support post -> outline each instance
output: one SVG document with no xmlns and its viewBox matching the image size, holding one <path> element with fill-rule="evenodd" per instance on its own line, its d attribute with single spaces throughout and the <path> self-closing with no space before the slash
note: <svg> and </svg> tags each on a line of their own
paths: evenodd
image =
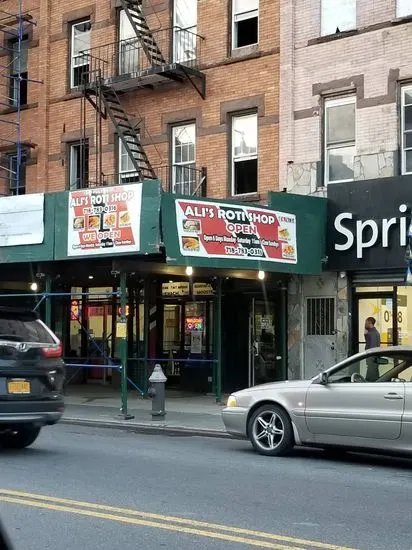
<svg viewBox="0 0 412 550">
<path fill-rule="evenodd" d="M 147 278 L 145 278 L 144 283 L 144 344 L 144 371 L 147 384 L 148 386 L 148 373 L 149 351 L 150 323 L 150 280 Z"/>
<path fill-rule="evenodd" d="M 120 272 L 120 286 L 119 290 L 120 294 L 120 322 L 117 323 L 116 332 L 117 336 L 120 337 L 121 374 L 121 417 L 125 420 L 134 419 L 133 415 L 128 414 L 127 378 L 127 319 L 126 315 L 127 295 L 127 274 L 124 272 Z"/>
<path fill-rule="evenodd" d="M 52 281 L 50 276 L 47 276 L 45 282 L 45 291 L 46 295 L 45 302 L 45 322 L 48 327 L 51 328 L 52 321 L 52 317 L 51 296 L 50 296 L 52 289 Z"/>
<path fill-rule="evenodd" d="M 287 375 L 288 369 L 288 357 L 287 336 L 288 338 L 287 323 L 288 314 L 287 307 L 287 288 L 283 283 L 280 290 L 280 317 L 279 330 L 279 354 L 281 357 L 281 380 L 285 380 L 289 377 Z"/>
<path fill-rule="evenodd" d="M 216 360 L 214 372 L 215 372 L 216 376 L 214 385 L 215 389 L 216 402 L 220 403 L 222 399 L 222 325 L 222 279 L 218 276 L 216 283 L 215 312 L 214 319 L 215 341 L 215 352 Z"/>
</svg>

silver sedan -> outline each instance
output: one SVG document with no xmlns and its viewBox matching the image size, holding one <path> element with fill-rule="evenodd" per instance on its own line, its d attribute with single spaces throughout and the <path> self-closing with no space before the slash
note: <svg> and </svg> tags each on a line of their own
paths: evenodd
<svg viewBox="0 0 412 550">
<path fill-rule="evenodd" d="M 264 455 L 277 456 L 286 454 L 296 445 L 330 448 L 342 448 L 407 453 L 412 453 L 412 347 L 399 346 L 372 349 L 346 359 L 310 380 L 270 383 L 239 391 L 229 396 L 226 408 L 221 412 L 227 432 L 235 436 L 249 439 L 256 451 Z"/>
</svg>

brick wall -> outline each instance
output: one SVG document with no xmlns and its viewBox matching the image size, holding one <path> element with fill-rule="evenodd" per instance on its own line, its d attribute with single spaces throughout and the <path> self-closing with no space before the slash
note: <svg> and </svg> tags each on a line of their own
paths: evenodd
<svg viewBox="0 0 412 550">
<path fill-rule="evenodd" d="M 215 197 L 228 196 L 228 153 L 230 127 L 228 113 L 252 107 L 257 109 L 259 114 L 259 196 L 254 199 L 265 200 L 267 191 L 278 189 L 279 49 L 279 14 L 278 1 L 260 0 L 260 45 L 247 56 L 232 58 L 229 49 L 230 13 L 228 0 L 198 0 L 198 33 L 205 38 L 201 60 L 207 80 L 207 99 L 203 100 L 189 83 L 168 85 L 157 89 L 133 91 L 121 96 L 127 112 L 144 121 L 142 139 L 151 162 L 155 166 L 169 163 L 169 122 L 183 122 L 194 119 L 197 124 L 197 166 L 208 168 L 208 195 Z M 38 23 L 32 35 L 37 44 L 29 52 L 29 77 L 43 80 L 43 84 L 29 84 L 29 108 L 24 111 L 22 118 L 22 136 L 37 145 L 32 151 L 32 165 L 28 167 L 27 191 L 57 191 L 67 188 L 67 143 L 79 137 L 81 128 L 80 118 L 81 100 L 77 94 L 71 93 L 68 83 L 68 66 L 70 42 L 70 22 L 89 17 L 92 22 L 92 48 L 115 41 L 117 36 L 117 16 L 115 0 L 75 0 L 69 4 L 63 0 L 32 0 L 27 3 Z M 165 29 L 170 26 L 171 16 L 168 0 L 153 0 L 145 6 L 150 28 Z M 111 123 L 103 122 L 103 171 L 111 175 L 116 169 L 115 142 Z M 96 117 L 93 108 L 87 105 L 87 127 L 92 147 L 96 134 Z M 10 11 L 17 2 L 7 0 L 2 3 L 3 9 Z M 91 152 L 91 173 L 95 162 L 93 146 Z"/>
<path fill-rule="evenodd" d="M 396 0 L 357 0 L 357 31 L 341 37 L 320 38 L 320 20 L 321 0 L 283 0 L 280 7 L 281 21 L 280 135 L 279 166 L 280 187 L 294 188 L 299 177 L 305 172 L 302 189 L 295 188 L 297 192 L 314 192 L 316 163 L 322 160 L 322 105 L 324 96 L 345 92 L 357 93 L 356 134 L 356 154 L 361 165 L 364 160 L 367 166 L 373 166 L 369 172 L 360 170 L 358 177 L 375 177 L 389 175 L 396 170 L 397 151 L 399 146 L 399 88 L 402 82 L 408 82 L 412 77 L 412 53 L 409 46 L 412 36 L 412 22 L 396 20 Z M 365 158 L 377 161 L 367 163 Z"/>
</svg>

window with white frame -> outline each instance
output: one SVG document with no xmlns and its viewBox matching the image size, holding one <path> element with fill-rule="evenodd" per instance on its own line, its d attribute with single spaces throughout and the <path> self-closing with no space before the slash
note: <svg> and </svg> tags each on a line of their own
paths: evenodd
<svg viewBox="0 0 412 550">
<path fill-rule="evenodd" d="M 69 144 L 69 189 L 74 190 L 86 188 L 89 186 L 89 148 L 88 141 L 84 142 L 78 142 Z"/>
<path fill-rule="evenodd" d="M 402 88 L 401 103 L 401 127 L 402 157 L 402 174 L 412 174 L 412 86 Z"/>
<path fill-rule="evenodd" d="M 71 27 L 71 69 L 70 74 L 71 82 L 70 84 L 72 89 L 81 85 L 83 81 L 83 75 L 87 74 L 89 70 L 89 56 L 83 52 L 85 52 L 90 49 L 90 40 L 91 24 L 90 20 L 87 20 L 79 22 L 73 23 Z"/>
<path fill-rule="evenodd" d="M 118 141 L 118 150 L 119 184 L 136 183 L 140 181 L 140 177 L 139 172 L 136 171 L 136 168 L 121 138 L 119 136 Z M 137 145 L 138 141 L 139 140 L 135 139 L 134 141 Z"/>
<path fill-rule="evenodd" d="M 240 48 L 257 44 L 259 40 L 258 38 L 259 32 L 259 0 L 232 0 L 232 49 Z"/>
<path fill-rule="evenodd" d="M 396 0 L 396 17 L 403 17 L 412 16 L 412 0 Z"/>
<path fill-rule="evenodd" d="M 323 36 L 356 29 L 356 0 L 321 0 L 321 35 Z"/>
<path fill-rule="evenodd" d="M 120 9 L 119 18 L 119 74 L 129 74 L 139 71 L 140 59 L 141 48 L 140 43 L 125 11 Z"/>
<path fill-rule="evenodd" d="M 232 195 L 240 195 L 254 193 L 258 192 L 258 122 L 257 113 L 252 114 L 238 115 L 232 117 L 232 180 L 231 191 Z"/>
<path fill-rule="evenodd" d="M 349 96 L 340 98 L 325 100 L 325 184 L 353 181 L 354 176 L 354 160 L 356 148 L 356 96 Z"/>
<path fill-rule="evenodd" d="M 181 63 L 189 62 L 196 59 L 197 49 L 197 0 L 174 0 L 174 12 L 173 16 L 174 20 L 174 62 Z"/>
<path fill-rule="evenodd" d="M 172 182 L 171 191 L 178 194 L 193 195 L 196 190 L 196 171 L 195 167 L 196 159 L 196 125 L 192 123 L 172 127 Z"/>
</svg>

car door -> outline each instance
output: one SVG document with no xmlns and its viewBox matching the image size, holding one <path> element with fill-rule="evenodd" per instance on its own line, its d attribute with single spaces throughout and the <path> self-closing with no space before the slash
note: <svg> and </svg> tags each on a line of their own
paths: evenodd
<svg viewBox="0 0 412 550">
<path fill-rule="evenodd" d="M 399 380 L 391 381 L 391 372 L 404 358 L 393 356 L 385 356 L 381 353 L 362 357 L 352 361 L 347 361 L 330 373 L 326 384 L 312 383 L 307 392 L 305 406 L 306 423 L 309 431 L 316 436 L 316 440 L 321 442 L 323 438 L 329 442 L 342 443 L 341 437 L 387 440 L 394 440 L 400 438 L 402 417 L 405 403 L 405 383 Z M 372 362 L 377 374 L 371 381 L 371 376 L 367 376 Z M 353 375 L 358 382 L 354 381 Z M 364 380 L 369 377 L 369 381 Z"/>
</svg>

